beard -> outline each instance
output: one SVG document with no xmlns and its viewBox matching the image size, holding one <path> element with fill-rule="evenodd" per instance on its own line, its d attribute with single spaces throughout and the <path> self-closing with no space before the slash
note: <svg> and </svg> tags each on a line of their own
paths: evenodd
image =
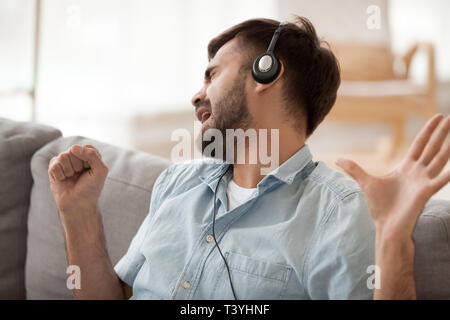
<svg viewBox="0 0 450 320">
<path fill-rule="evenodd" d="M 247 130 L 251 122 L 251 116 L 248 110 L 245 88 L 246 84 L 246 78 L 244 74 L 236 78 L 233 86 L 214 104 L 211 105 L 211 110 L 215 110 L 215 114 L 211 116 L 211 124 L 206 128 L 202 128 L 202 133 L 200 137 L 201 141 L 201 150 L 203 155 L 209 157 L 221 160 L 227 160 L 226 146 L 231 144 L 231 148 L 236 148 L 236 142 L 234 137 L 231 137 L 229 142 L 226 136 L 226 129 L 240 129 Z M 215 141 L 216 137 L 217 136 L 211 135 L 211 141 L 204 141 L 203 136 L 208 135 L 208 130 L 215 129 L 220 130 L 224 141 Z M 222 156 L 217 156 L 214 148 L 210 154 L 205 154 L 205 148 L 214 143 L 217 148 L 222 148 Z"/>
</svg>

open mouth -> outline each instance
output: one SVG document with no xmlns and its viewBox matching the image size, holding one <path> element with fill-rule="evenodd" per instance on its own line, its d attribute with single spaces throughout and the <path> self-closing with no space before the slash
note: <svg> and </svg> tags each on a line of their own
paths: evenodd
<svg viewBox="0 0 450 320">
<path fill-rule="evenodd" d="M 202 114 L 201 122 L 203 123 L 210 118 L 211 114 L 210 112 L 206 112 Z"/>
<path fill-rule="evenodd" d="M 197 113 L 197 117 L 199 121 L 201 121 L 202 124 L 209 119 L 211 115 L 211 111 L 205 107 L 202 107 L 198 109 Z"/>
</svg>

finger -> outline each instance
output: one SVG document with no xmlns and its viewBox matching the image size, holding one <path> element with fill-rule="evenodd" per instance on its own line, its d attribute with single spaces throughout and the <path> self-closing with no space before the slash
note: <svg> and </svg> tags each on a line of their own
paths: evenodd
<svg viewBox="0 0 450 320">
<path fill-rule="evenodd" d="M 82 165 L 82 169 L 83 168 L 89 169 L 90 167 L 88 162 L 81 159 L 76 156 L 75 153 L 72 152 L 72 147 L 77 146 L 76 148 L 82 148 L 82 146 L 78 144 L 76 144 L 69 148 L 71 149 L 69 149 L 71 156 L 72 154 L 75 158 L 79 159 Z M 87 146 L 89 145 L 84 145 Z"/>
<path fill-rule="evenodd" d="M 94 146 L 89 144 L 85 144 L 84 147 L 92 149 L 96 151 L 100 159 L 102 159 L 102 157 L 100 151 Z M 86 164 L 87 168 L 90 168 L 89 164 L 87 161 Z"/>
<path fill-rule="evenodd" d="M 102 157 L 100 151 L 94 146 L 89 144 L 85 144 L 84 147 L 90 148 L 96 151 L 100 159 L 102 159 Z"/>
<path fill-rule="evenodd" d="M 52 157 L 49 162 L 49 171 L 51 170 L 53 166 L 57 161 L 57 157 L 55 156 L 56 157 Z"/>
<path fill-rule="evenodd" d="M 441 148 L 444 141 L 450 130 L 450 116 L 448 116 L 440 125 L 437 129 L 433 134 L 430 140 L 427 144 L 423 153 L 420 159 L 419 158 L 420 163 L 427 167 L 428 165 Z"/>
<path fill-rule="evenodd" d="M 87 162 L 89 166 L 94 173 L 94 174 L 98 172 L 101 173 L 106 173 L 104 172 L 108 170 L 106 166 L 102 161 L 100 157 L 98 152 L 92 148 L 85 147 L 81 147 L 77 145 L 73 145 L 75 146 L 72 146 L 71 150 L 75 155 L 76 156 L 82 160 Z"/>
<path fill-rule="evenodd" d="M 50 164 L 48 172 L 50 176 L 51 177 L 55 180 L 64 180 L 65 178 L 63 171 L 60 165 L 57 160 L 57 157 L 54 157 L 50 162 Z"/>
<path fill-rule="evenodd" d="M 57 179 L 53 173 L 54 172 L 49 170 L 48 173 L 50 180 L 51 181 L 57 181 L 60 179 Z"/>
<path fill-rule="evenodd" d="M 77 157 L 69 150 L 69 159 L 75 172 L 81 172 L 84 168 L 83 161 Z"/>
<path fill-rule="evenodd" d="M 55 165 L 55 169 L 54 174 L 58 180 L 59 179 L 61 181 L 67 178 L 65 177 L 67 176 L 65 176 L 62 168 L 60 163 L 56 163 Z"/>
<path fill-rule="evenodd" d="M 412 145 L 409 151 L 408 157 L 415 161 L 417 161 L 420 157 L 432 134 L 435 129 L 439 124 L 443 117 L 443 114 L 437 114 L 431 118 L 421 130 L 414 140 Z"/>
<path fill-rule="evenodd" d="M 345 159 L 337 159 L 335 163 L 340 167 L 355 180 L 358 182 L 362 188 L 365 184 L 369 176 L 358 164 L 351 160 Z"/>
<path fill-rule="evenodd" d="M 443 169 L 449 160 L 450 156 L 450 141 L 449 139 L 430 163 L 428 167 L 429 176 L 432 178 L 436 177 Z"/>
<path fill-rule="evenodd" d="M 437 193 L 440 189 L 447 185 L 450 181 L 450 170 L 443 173 L 441 174 L 432 181 L 432 192 L 433 194 Z"/>
<path fill-rule="evenodd" d="M 73 168 L 71 163 L 69 157 L 68 153 L 61 153 L 58 157 L 58 162 L 62 168 L 65 177 L 69 178 L 73 176 L 75 172 L 74 168 Z"/>
</svg>

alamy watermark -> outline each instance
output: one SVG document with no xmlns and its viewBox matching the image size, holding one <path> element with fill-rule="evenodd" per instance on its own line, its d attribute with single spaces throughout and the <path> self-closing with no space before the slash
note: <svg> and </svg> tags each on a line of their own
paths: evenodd
<svg viewBox="0 0 450 320">
<path fill-rule="evenodd" d="M 69 275 L 66 281 L 66 285 L 69 290 L 77 289 L 81 289 L 81 271 L 79 265 L 69 265 L 66 270 L 66 273 Z M 367 278 L 366 284 L 368 289 L 371 290 L 377 289 L 381 289 L 381 270 L 379 266 L 375 265 L 371 265 L 366 268 L 366 273 L 371 275 Z"/>
<path fill-rule="evenodd" d="M 69 275 L 66 281 L 66 285 L 69 290 L 77 289 L 81 289 L 81 274 L 80 267 L 77 265 L 69 265 L 66 270 L 66 273 L 69 274 Z"/>
<path fill-rule="evenodd" d="M 370 30 L 377 30 L 381 29 L 381 10 L 379 6 L 375 5 L 371 5 L 367 7 L 366 12 L 368 16 L 366 20 L 366 27 Z"/>
<path fill-rule="evenodd" d="M 260 168 L 261 175 L 266 175 L 275 169 L 279 166 L 279 129 L 256 129 L 250 128 L 245 130 L 240 128 L 236 129 L 226 129 L 224 134 L 222 131 L 215 128 L 210 128 L 202 132 L 202 126 L 200 122 L 194 121 L 194 138 L 187 129 L 181 128 L 174 130 L 171 135 L 171 140 L 179 142 L 171 149 L 171 161 L 176 162 L 204 158 L 208 161 L 224 161 L 234 164 L 260 164 L 264 166 Z M 206 143 L 206 146 L 202 147 Z"/>
<path fill-rule="evenodd" d="M 371 274 L 368 278 L 366 284 L 368 289 L 372 290 L 377 289 L 381 289 L 381 270 L 379 266 L 375 265 L 371 265 L 367 267 L 366 272 L 366 273 Z"/>
</svg>

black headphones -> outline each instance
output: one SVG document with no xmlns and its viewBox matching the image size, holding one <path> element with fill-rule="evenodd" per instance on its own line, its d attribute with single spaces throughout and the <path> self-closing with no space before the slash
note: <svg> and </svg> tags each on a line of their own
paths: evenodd
<svg viewBox="0 0 450 320">
<path fill-rule="evenodd" d="M 276 79 L 279 74 L 281 69 L 281 65 L 279 60 L 275 57 L 274 52 L 275 46 L 282 28 L 282 27 L 288 23 L 284 21 L 280 23 L 273 36 L 267 51 L 256 58 L 253 64 L 252 71 L 252 75 L 255 81 L 259 83 L 266 84 L 271 82 Z"/>
</svg>

